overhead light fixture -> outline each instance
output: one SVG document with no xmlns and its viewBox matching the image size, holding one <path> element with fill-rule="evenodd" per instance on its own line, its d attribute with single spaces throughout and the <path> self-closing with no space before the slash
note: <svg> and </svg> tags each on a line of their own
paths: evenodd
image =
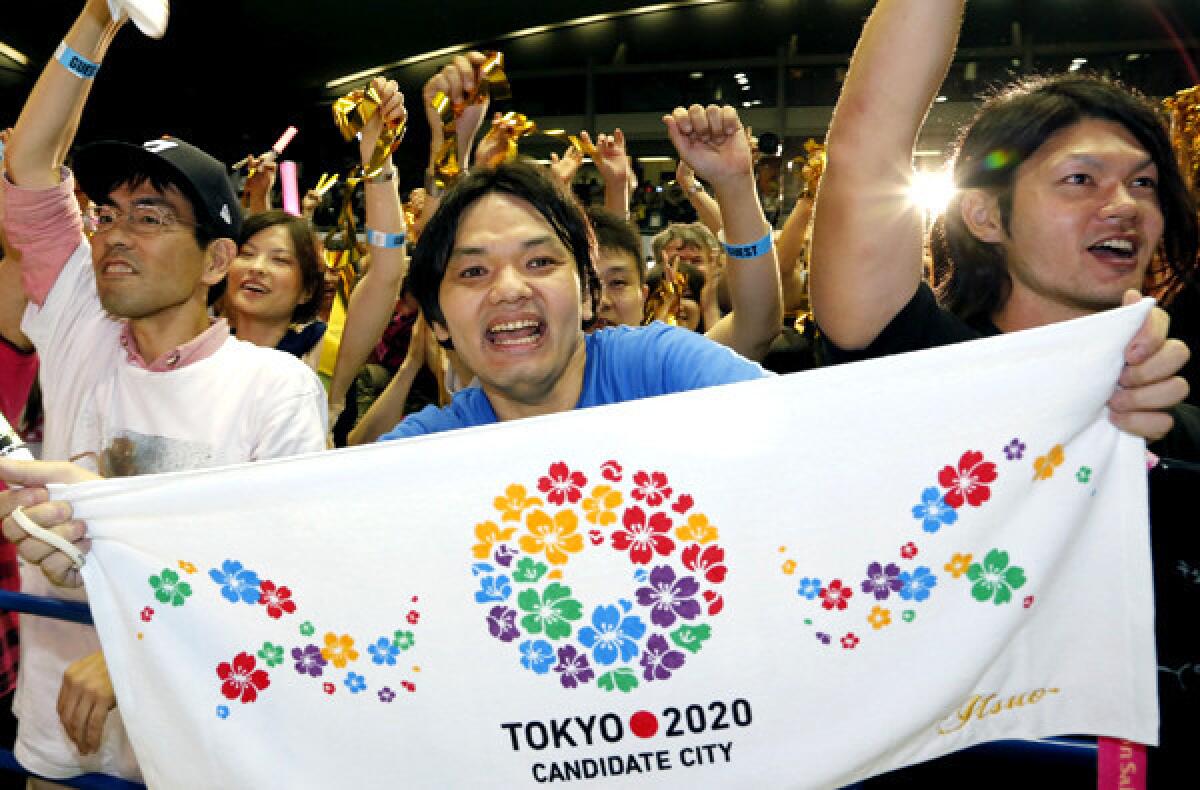
<svg viewBox="0 0 1200 790">
<path fill-rule="evenodd" d="M 545 129 L 542 133 L 546 135 L 553 136 L 557 136 L 565 134 L 565 129 Z"/>
<path fill-rule="evenodd" d="M 704 76 L 703 72 L 698 71 L 694 71 L 689 74 L 690 79 L 697 80 L 702 79 Z"/>
<path fill-rule="evenodd" d="M 674 0 L 606 14 L 595 14 L 579 17 L 563 22 L 536 26 L 524 29 L 483 41 L 467 42 L 416 55 L 333 79 L 325 83 L 325 88 L 333 89 L 400 68 L 443 56 L 475 49 L 485 43 L 508 41 L 541 33 L 577 27 L 607 20 L 719 3 L 727 0 Z"/>
<path fill-rule="evenodd" d="M 740 88 L 744 91 L 751 90 L 751 86 L 747 84 L 743 84 Z"/>
<path fill-rule="evenodd" d="M 1080 70 L 1080 68 L 1088 62 L 1086 58 L 1074 58 L 1068 68 L 1068 71 L 1073 72 Z"/>
<path fill-rule="evenodd" d="M 743 101 L 742 104 L 743 108 L 748 108 L 752 106 L 750 101 Z"/>
<path fill-rule="evenodd" d="M 655 163 L 672 162 L 676 161 L 675 158 L 666 156 L 642 156 L 637 157 L 637 161 L 644 163 Z"/>
<path fill-rule="evenodd" d="M 0 55 L 4 56 L 23 67 L 29 65 L 29 58 L 21 52 L 5 43 L 0 40 Z"/>
<path fill-rule="evenodd" d="M 948 101 L 948 97 L 944 95 L 940 95 L 935 98 L 935 103 L 944 103 Z"/>
</svg>

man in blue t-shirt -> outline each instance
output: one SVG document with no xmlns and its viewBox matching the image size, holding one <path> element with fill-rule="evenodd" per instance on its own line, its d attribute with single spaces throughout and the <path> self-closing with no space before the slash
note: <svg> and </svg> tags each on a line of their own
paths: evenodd
<svg viewBox="0 0 1200 790">
<path fill-rule="evenodd" d="M 762 377 L 767 374 L 757 365 L 696 334 L 675 327 L 615 328 L 585 336 L 582 328 L 597 301 L 598 283 L 592 264 L 595 241 L 584 212 L 537 167 L 517 162 L 470 174 L 448 193 L 423 232 L 408 275 L 411 288 L 440 343 L 455 350 L 477 377 L 480 385 L 458 393 L 445 409 L 430 407 L 409 417 L 381 439 L 393 439 L 581 408 Z M 743 129 L 732 107 L 678 108 L 663 119 L 676 146 L 695 171 L 712 184 L 722 211 L 732 268 L 777 267 L 769 229 L 756 196 L 750 151 Z"/>
</svg>

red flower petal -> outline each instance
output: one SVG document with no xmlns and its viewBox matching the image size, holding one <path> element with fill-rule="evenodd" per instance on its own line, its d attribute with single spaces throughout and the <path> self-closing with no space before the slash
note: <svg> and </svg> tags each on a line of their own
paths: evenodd
<svg viewBox="0 0 1200 790">
<path fill-rule="evenodd" d="M 682 494 L 672 506 L 672 510 L 682 515 L 688 511 L 694 504 L 693 498 L 687 494 Z"/>
<path fill-rule="evenodd" d="M 601 531 L 593 529 L 589 531 L 589 539 L 593 545 L 601 545 L 604 541 L 604 537 Z"/>
<path fill-rule="evenodd" d="M 682 553 L 682 559 L 685 566 L 688 570 L 696 571 L 697 567 L 696 562 L 700 553 L 700 545 L 693 544 L 686 547 Z"/>
<path fill-rule="evenodd" d="M 553 462 L 549 468 L 549 476 L 557 480 L 563 480 L 568 476 L 569 470 L 565 462 Z"/>
<path fill-rule="evenodd" d="M 260 690 L 267 688 L 270 684 L 269 674 L 265 670 L 259 669 L 250 674 L 249 681 L 253 686 Z"/>
<path fill-rule="evenodd" d="M 627 528 L 631 528 L 644 526 L 645 522 L 645 515 L 643 510 L 637 506 L 632 506 L 625 509 L 623 516 L 623 523 Z"/>
<path fill-rule="evenodd" d="M 222 693 L 227 699 L 234 700 L 238 699 L 242 692 L 242 684 L 232 680 L 226 680 L 222 685 L 221 689 Z"/>
<path fill-rule="evenodd" d="M 622 478 L 623 470 L 619 463 L 614 460 L 606 461 L 602 466 L 602 476 L 607 480 L 614 482 L 619 482 Z"/>
<path fill-rule="evenodd" d="M 650 517 L 649 525 L 655 532 L 664 533 L 669 532 L 672 527 L 673 523 L 670 517 L 663 513 L 655 513 Z"/>
<path fill-rule="evenodd" d="M 960 508 L 964 503 L 964 499 L 961 490 L 957 486 L 947 491 L 944 497 L 945 503 L 949 506 L 956 509 Z"/>
<path fill-rule="evenodd" d="M 959 476 L 954 467 L 946 466 L 938 473 L 938 481 L 941 487 L 949 489 L 953 488 L 957 485 L 957 481 Z"/>
<path fill-rule="evenodd" d="M 967 502 L 972 506 L 978 507 L 990 498 L 990 490 L 987 486 L 979 485 L 967 492 Z"/>
<path fill-rule="evenodd" d="M 248 653 L 242 652 L 235 657 L 232 662 L 233 669 L 242 674 L 248 674 L 254 670 L 256 665 L 256 659 Z"/>
<path fill-rule="evenodd" d="M 711 583 L 722 583 L 726 577 L 727 569 L 725 565 L 717 565 L 708 569 L 705 575 L 705 579 Z"/>
</svg>

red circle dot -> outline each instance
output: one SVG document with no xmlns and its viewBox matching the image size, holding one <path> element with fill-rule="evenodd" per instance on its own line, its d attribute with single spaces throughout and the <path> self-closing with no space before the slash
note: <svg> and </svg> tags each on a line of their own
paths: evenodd
<svg viewBox="0 0 1200 790">
<path fill-rule="evenodd" d="M 658 732 L 658 722 L 657 718 L 652 712 L 642 710 L 632 714 L 630 718 L 630 729 L 634 735 L 644 739 L 653 737 Z"/>
</svg>

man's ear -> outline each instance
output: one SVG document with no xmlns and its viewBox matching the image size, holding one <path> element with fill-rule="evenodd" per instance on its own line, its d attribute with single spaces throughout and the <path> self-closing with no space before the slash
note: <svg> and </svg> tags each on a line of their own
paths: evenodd
<svg viewBox="0 0 1200 790">
<path fill-rule="evenodd" d="M 959 208 L 963 221 L 970 233 L 982 242 L 999 244 L 1008 240 L 998 201 L 995 195 L 982 189 L 967 189 L 962 192 Z"/>
<path fill-rule="evenodd" d="M 219 238 L 210 242 L 205 251 L 205 261 L 202 282 L 210 287 L 220 282 L 226 275 L 230 265 L 237 253 L 237 244 L 230 238 Z"/>
</svg>

